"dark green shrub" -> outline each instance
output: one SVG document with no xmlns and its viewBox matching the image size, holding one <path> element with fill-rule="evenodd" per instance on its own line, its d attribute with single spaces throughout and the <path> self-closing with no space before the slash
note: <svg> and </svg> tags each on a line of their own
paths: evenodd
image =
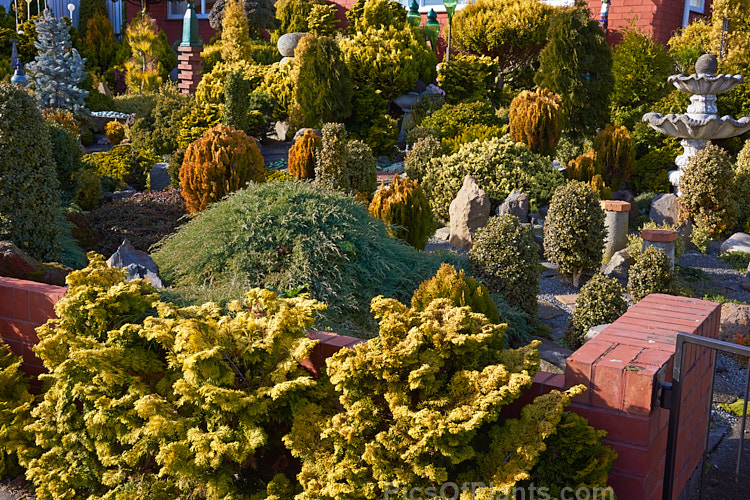
<svg viewBox="0 0 750 500">
<path fill-rule="evenodd" d="M 352 104 L 352 113 L 349 119 L 345 122 L 347 129 L 352 136 L 360 139 L 373 149 L 375 154 L 391 156 L 393 152 L 393 147 L 399 137 L 400 132 L 397 121 L 388 114 L 388 102 L 371 83 L 355 84 L 353 91 Z"/>
<path fill-rule="evenodd" d="M 79 20 L 79 25 L 82 29 L 78 32 L 83 41 L 82 51 L 87 60 L 87 67 L 91 68 L 95 71 L 97 75 L 102 75 L 108 70 L 114 62 L 115 55 L 119 46 L 114 37 L 114 28 L 108 17 L 106 10 L 103 12 L 95 12 L 87 22 L 83 20 L 83 13 L 82 11 Z M 93 0 L 98 3 L 101 0 Z M 85 33 L 82 31 L 85 26 Z"/>
<path fill-rule="evenodd" d="M 102 181 L 98 173 L 93 168 L 84 168 L 77 171 L 75 175 L 76 190 L 75 195 L 75 202 L 82 210 L 92 210 L 97 206 L 102 196 Z"/>
<path fill-rule="evenodd" d="M 575 137 L 590 136 L 608 122 L 609 108 L 609 97 L 614 81 L 612 74 L 612 54 L 598 21 L 592 18 L 587 6 L 579 5 L 573 8 L 560 10 L 551 20 L 548 34 L 549 42 L 539 56 L 539 67 L 533 81 L 540 87 L 547 88 L 561 97 L 564 104 L 567 126 L 566 132 Z"/>
<path fill-rule="evenodd" d="M 73 196 L 76 188 L 74 177 L 77 171 L 81 169 L 83 165 L 81 159 L 82 155 L 81 146 L 77 137 L 61 127 L 54 124 L 49 124 L 47 130 L 49 133 L 52 155 L 56 168 L 57 177 L 60 184 L 60 188 L 67 197 Z"/>
<path fill-rule="evenodd" d="M 405 170 L 408 177 L 421 183 L 429 166 L 432 159 L 441 157 L 445 152 L 441 141 L 433 135 L 427 135 L 416 141 L 411 150 L 407 152 L 404 162 Z"/>
<path fill-rule="evenodd" d="M 555 151 L 555 147 L 561 135 L 563 119 L 562 101 L 556 94 L 540 87 L 533 92 L 529 91 L 522 91 L 511 103 L 509 113 L 510 136 L 514 141 L 524 143 L 532 151 L 540 155 L 549 156 Z"/>
<path fill-rule="evenodd" d="M 616 278 L 596 273 L 581 289 L 580 294 L 576 301 L 576 306 L 565 332 L 566 341 L 571 349 L 578 349 L 584 342 L 584 337 L 590 328 L 599 325 L 611 323 L 624 314 L 627 310 L 627 303 L 623 296 L 625 291 Z"/>
<path fill-rule="evenodd" d="M 3 179 L 0 185 L 0 238 L 9 240 L 38 260 L 56 260 L 59 248 L 57 244 L 58 230 L 55 221 L 59 218 L 60 198 L 59 185 L 55 169 L 56 164 L 52 156 L 48 128 L 32 96 L 23 90 L 0 82 L 0 163 Z"/>
<path fill-rule="evenodd" d="M 257 286 L 288 290 L 305 285 L 313 297 L 327 304 L 329 308 L 317 325 L 338 333 L 369 337 L 376 331 L 369 309 L 370 299 L 379 294 L 408 301 L 424 276 L 434 274 L 444 260 L 462 268 L 466 267 L 466 258 L 442 253 L 425 254 L 388 235 L 384 222 L 369 217 L 366 207 L 353 198 L 303 182 L 275 182 L 268 184 L 253 184 L 205 210 L 164 241 L 153 255 L 163 276 L 171 282 L 173 293 L 184 301 L 201 302 L 209 298 L 224 301 L 240 296 L 248 287 Z M 253 228 L 252 233 L 242 228 Z"/>
<path fill-rule="evenodd" d="M 79 5 L 78 22 L 78 30 L 79 36 L 83 39 L 86 37 L 89 20 L 95 20 L 97 15 L 102 16 L 107 16 L 107 8 L 104 0 L 81 0 Z"/>
<path fill-rule="evenodd" d="M 163 84 L 154 95 L 154 104 L 146 115 L 142 115 L 136 119 L 133 125 L 129 126 L 128 135 L 133 146 L 138 149 L 147 149 L 158 155 L 172 154 L 178 147 L 177 140 L 180 129 L 181 121 L 190 113 L 195 104 L 189 96 L 181 93 L 175 84 Z"/>
<path fill-rule="evenodd" d="M 293 72 L 293 79 L 295 83 L 295 109 L 298 114 L 294 119 L 298 125 L 316 128 L 321 127 L 324 123 L 340 121 L 350 116 L 352 91 L 350 80 L 349 69 L 344 61 L 342 53 L 336 41 L 329 37 L 308 36 L 301 39 L 295 51 L 295 60 Z"/>
<path fill-rule="evenodd" d="M 34 398 L 28 391 L 29 385 L 28 379 L 20 369 L 23 359 L 11 352 L 9 347 L 0 339 L 0 479 L 20 472 L 17 466 L 17 451 L 19 447 L 28 444 L 28 437 L 23 428 L 31 422 L 30 413 Z"/>
<path fill-rule="evenodd" d="M 121 112 L 127 114 L 136 114 L 136 117 L 145 117 L 152 116 L 153 110 L 159 99 L 157 93 L 152 93 L 150 94 L 127 94 L 116 96 L 114 98 L 116 108 L 115 111 Z"/>
<path fill-rule="evenodd" d="M 279 24 L 276 18 L 274 2 L 270 0 L 242 0 L 243 11 L 249 23 L 249 35 L 253 38 L 261 38 L 261 30 L 272 30 L 278 27 Z M 209 22 L 211 27 L 217 31 L 222 31 L 223 27 L 223 16 L 227 3 L 225 0 L 217 0 L 213 5 L 209 14 Z"/>
<path fill-rule="evenodd" d="M 434 130 L 440 138 L 447 138 L 454 137 L 461 134 L 464 130 L 474 125 L 502 125 L 502 121 L 496 116 L 495 111 L 491 104 L 485 101 L 476 101 L 444 106 L 422 121 L 421 126 Z"/>
<path fill-rule="evenodd" d="M 140 191 L 145 189 L 148 175 L 151 169 L 161 159 L 147 151 L 134 149 L 129 143 L 113 147 L 110 151 L 84 155 L 82 160 L 88 167 L 94 169 L 99 176 L 112 179 L 114 189 L 120 189 L 128 185 Z"/>
<path fill-rule="evenodd" d="M 631 295 L 634 302 L 638 302 L 643 298 L 652 293 L 669 293 L 673 288 L 674 277 L 671 265 L 671 261 L 662 249 L 654 246 L 648 246 L 641 251 L 634 265 L 630 267 L 628 275 L 628 291 Z"/>
<path fill-rule="evenodd" d="M 723 149 L 709 143 L 706 148 L 691 157 L 680 181 L 681 195 L 679 199 L 681 222 L 688 219 L 693 222 L 693 230 L 690 240 L 704 253 L 709 242 L 720 237 L 733 227 L 737 214 L 737 207 L 731 193 L 734 186 L 734 172 L 729 155 Z"/>
<path fill-rule="evenodd" d="M 419 250 L 424 250 L 428 240 L 434 232 L 434 220 L 426 197 L 418 182 L 407 178 L 402 180 L 399 176 L 394 176 L 393 183 L 389 186 L 382 185 L 375 194 L 369 206 L 370 215 L 382 220 L 389 225 L 389 232 L 392 236 L 402 239 Z"/>
<path fill-rule="evenodd" d="M 458 153 L 433 160 L 424 176 L 422 185 L 426 192 L 434 213 L 445 220 L 449 218 L 449 205 L 460 189 L 466 175 L 476 175 L 479 186 L 488 194 L 494 207 L 502 203 L 512 190 L 517 189 L 529 194 L 532 207 L 536 208 L 545 204 L 550 200 L 556 188 L 565 182 L 559 171 L 553 169 L 548 161 L 528 150 L 525 145 L 513 142 L 506 138 L 496 138 L 485 142 L 476 141 L 462 146 Z"/>
<path fill-rule="evenodd" d="M 223 115 L 222 124 L 226 126 L 241 130 L 251 136 L 256 136 L 258 120 L 258 115 L 262 115 L 260 112 L 250 109 L 248 99 L 252 89 L 251 82 L 245 79 L 241 70 L 237 71 L 233 71 L 226 76 L 224 93 L 225 97 L 225 103 Z"/>
<path fill-rule="evenodd" d="M 677 168 L 674 162 L 675 158 L 682 152 L 666 145 L 660 148 L 652 150 L 642 157 L 635 160 L 635 169 L 631 178 L 632 183 L 638 192 L 668 193 L 672 191 L 672 186 L 668 179 L 668 172 Z"/>
<path fill-rule="evenodd" d="M 612 57 L 612 70 L 614 85 L 611 95 L 610 112 L 613 123 L 630 129 L 641 120 L 642 115 L 650 111 L 653 104 L 668 94 L 671 87 L 667 82 L 667 77 L 674 73 L 674 62 L 663 45 L 632 24 L 624 30 L 622 41 L 614 49 Z"/>
<path fill-rule="evenodd" d="M 481 278 L 491 291 L 500 293 L 510 305 L 526 312 L 531 315 L 535 315 L 537 310 L 537 296 L 539 292 L 539 280 L 541 273 L 539 269 L 539 248 L 534 241 L 531 228 L 520 225 L 518 218 L 512 215 L 505 214 L 491 217 L 486 227 L 480 229 L 476 232 L 469 255 L 472 273 Z"/>
<path fill-rule="evenodd" d="M 347 145 L 346 175 L 348 178 L 348 185 L 350 190 L 354 193 L 360 193 L 370 200 L 377 187 L 377 179 L 376 160 L 370 147 L 360 140 L 348 140 Z"/>
<path fill-rule="evenodd" d="M 263 182 L 265 178 L 264 161 L 256 141 L 241 131 L 220 124 L 205 132 L 201 138 L 188 146 L 180 171 L 180 187 L 188 212 L 193 213 L 204 209 L 209 205 L 242 188 L 249 182 Z"/>
<path fill-rule="evenodd" d="M 585 492 L 594 485 L 606 486 L 608 482 L 608 473 L 618 454 L 610 447 L 602 444 L 600 440 L 606 436 L 606 431 L 596 429 L 590 426 L 586 419 L 574 413 L 565 411 L 553 435 L 545 441 L 546 449 L 530 473 L 530 483 L 537 488 L 547 488 L 552 498 L 560 498 L 561 492 L 567 488 L 578 492 L 583 487 Z M 592 500 L 611 500 L 615 495 L 609 487 L 601 496 L 595 496 Z"/>
<path fill-rule="evenodd" d="M 573 285 L 578 288 L 582 273 L 598 271 L 602 259 L 604 242 L 606 234 L 604 223 L 605 214 L 600 205 L 599 200 L 588 184 L 576 181 L 572 181 L 565 185 L 558 187 L 551 201 L 544 228 L 544 242 L 545 256 L 552 262 L 558 264 L 561 272 L 572 275 Z"/>
<path fill-rule="evenodd" d="M 604 182 L 615 190 L 622 189 L 632 175 L 634 168 L 634 142 L 627 129 L 623 126 L 617 127 L 608 124 L 605 128 L 598 133 L 594 140 L 594 148 L 597 154 L 597 161 L 601 166 L 601 171 Z"/>
<path fill-rule="evenodd" d="M 84 249 L 107 256 L 111 255 L 126 237 L 136 249 L 147 252 L 158 242 L 175 231 L 185 221 L 181 218 L 187 213 L 184 200 L 178 189 L 167 189 L 169 190 L 139 193 L 121 200 L 105 204 L 89 212 L 86 217 L 98 233 L 100 237 L 96 244 Z"/>
<path fill-rule="evenodd" d="M 505 325 L 495 325 L 468 307 L 455 307 L 446 299 L 434 300 L 421 312 L 392 299 L 376 297 L 370 306 L 380 321 L 379 336 L 352 349 L 342 349 L 327 360 L 327 372 L 341 404 L 324 408 L 311 404 L 302 410 L 286 442 L 302 462 L 300 481 L 306 493 L 325 500 L 339 498 L 344 490 L 352 498 L 380 498 L 394 493 L 390 477 L 399 477 L 397 496 L 415 485 L 443 484 L 453 478 L 460 483 L 484 482 L 471 493 L 482 499 L 508 494 L 538 461 L 561 418 L 564 407 L 584 388 L 577 386 L 564 393 L 555 390 L 526 404 L 517 418 L 501 418 L 501 412 L 521 395 L 538 369 L 537 341 L 516 350 L 503 350 Z"/>
<path fill-rule="evenodd" d="M 359 33 L 363 33 L 370 28 L 376 29 L 394 27 L 399 30 L 406 26 L 406 10 L 400 2 L 392 0 L 357 0 L 351 8 L 346 13 L 348 28 L 350 35 Z"/>
<path fill-rule="evenodd" d="M 428 47 L 422 32 L 409 25 L 399 28 L 391 26 L 377 28 L 370 28 L 342 40 L 340 44 L 353 84 L 360 89 L 368 84 L 377 89 L 386 100 L 391 100 L 399 95 L 412 90 L 418 80 L 429 82 L 434 80 L 437 61 L 434 52 Z M 381 0 L 386 3 L 394 0 Z"/>
<path fill-rule="evenodd" d="M 438 299 L 448 299 L 450 305 L 456 307 L 469 306 L 472 312 L 482 314 L 493 324 L 501 323 L 499 315 L 488 288 L 481 282 L 467 275 L 464 270 L 457 271 L 451 264 L 443 263 L 434 277 L 421 283 L 411 298 L 411 307 L 417 311 L 424 311 L 434 301 Z"/>
<path fill-rule="evenodd" d="M 67 277 L 71 291 L 56 304 L 57 318 L 39 329 L 40 342 L 34 349 L 50 373 L 43 399 L 33 411 L 34 422 L 27 428 L 35 442 L 21 450 L 23 464 L 39 498 L 178 498 L 267 497 L 267 491 L 290 499 L 297 465 L 281 442 L 298 408 L 318 399 L 315 381 L 300 365 L 317 343 L 304 336 L 322 305 L 304 296 L 283 300 L 269 290 L 252 289 L 225 310 L 212 303 L 183 309 L 161 301 L 147 280 L 125 282 L 122 270 L 107 267 L 102 257 L 94 255 L 90 266 Z"/>
<path fill-rule="evenodd" d="M 490 57 L 484 56 L 453 54 L 449 64 L 442 64 L 438 70 L 437 80 L 441 88 L 446 94 L 446 103 L 455 104 L 465 101 L 469 102 L 482 100 L 488 98 L 488 91 L 494 86 L 497 75 L 497 62 Z"/>
</svg>

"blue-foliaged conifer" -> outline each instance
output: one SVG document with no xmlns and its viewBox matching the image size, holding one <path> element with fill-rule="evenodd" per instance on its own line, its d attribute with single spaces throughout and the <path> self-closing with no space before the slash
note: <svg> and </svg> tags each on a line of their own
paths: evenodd
<svg viewBox="0 0 750 500">
<path fill-rule="evenodd" d="M 61 108 L 76 112 L 85 109 L 84 99 L 89 93 L 77 87 L 85 78 L 84 66 L 86 59 L 81 57 L 76 49 L 72 48 L 72 43 L 70 37 L 70 27 L 63 18 L 55 18 L 49 9 L 45 9 L 42 15 L 36 23 L 37 39 L 34 44 L 38 51 L 35 61 L 28 64 L 27 68 L 31 81 L 31 85 L 43 108 Z"/>
</svg>

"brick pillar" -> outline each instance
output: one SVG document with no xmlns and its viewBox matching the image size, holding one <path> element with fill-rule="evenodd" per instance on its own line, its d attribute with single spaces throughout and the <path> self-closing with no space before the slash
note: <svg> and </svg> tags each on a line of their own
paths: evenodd
<svg viewBox="0 0 750 500">
<path fill-rule="evenodd" d="M 178 77 L 178 87 L 182 93 L 194 94 L 198 84 L 201 79 L 201 73 L 202 67 L 201 63 L 202 59 L 201 55 L 202 47 L 198 46 L 178 46 L 178 68 L 179 72 Z"/>
<path fill-rule="evenodd" d="M 575 398 L 569 409 L 588 419 L 590 424 L 609 433 L 603 441 L 617 450 L 618 456 L 610 473 L 610 482 L 619 498 L 628 499 L 661 500 L 664 471 L 669 411 L 661 409 L 657 400 L 660 381 L 671 381 L 676 331 L 714 338 L 718 336 L 720 304 L 697 299 L 659 294 L 651 294 L 629 309 L 626 313 L 568 358 L 565 377 L 565 388 L 583 383 L 589 390 Z M 683 365 L 683 386 L 690 389 L 683 392 L 676 471 L 675 498 L 681 493 L 701 458 L 708 415 L 709 389 L 713 371 L 709 349 L 688 346 Z"/>
</svg>

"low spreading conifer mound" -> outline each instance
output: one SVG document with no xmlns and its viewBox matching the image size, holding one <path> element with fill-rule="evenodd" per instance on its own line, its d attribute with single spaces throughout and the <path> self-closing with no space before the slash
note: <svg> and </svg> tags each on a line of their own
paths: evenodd
<svg viewBox="0 0 750 500">
<path fill-rule="evenodd" d="M 315 325 L 343 334 L 370 337 L 377 330 L 370 311 L 370 300 L 379 294 L 407 302 L 414 291 L 427 276 L 433 276 L 444 260 L 460 269 L 468 266 L 465 258 L 446 253 L 424 254 L 405 243 L 390 236 L 384 223 L 368 216 L 367 208 L 351 197 L 303 182 L 280 182 L 264 184 L 254 184 L 211 206 L 163 242 L 153 257 L 171 288 L 173 299 L 183 303 L 201 303 L 207 300 L 222 302 L 241 297 L 245 290 L 255 287 L 270 287 L 283 291 L 304 287 L 313 297 L 329 306 L 328 311 Z"/>
</svg>

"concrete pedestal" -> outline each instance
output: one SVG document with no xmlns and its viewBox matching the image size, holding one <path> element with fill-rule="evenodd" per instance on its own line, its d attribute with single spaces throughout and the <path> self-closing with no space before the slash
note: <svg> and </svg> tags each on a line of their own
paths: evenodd
<svg viewBox="0 0 750 500">
<path fill-rule="evenodd" d="M 642 250 L 649 246 L 654 246 L 662 249 L 669 258 L 671 263 L 671 268 L 674 269 L 675 259 L 675 247 L 678 234 L 676 231 L 665 229 L 643 229 L 641 232 L 641 238 L 643 239 Z"/>
<path fill-rule="evenodd" d="M 627 238 L 629 218 L 630 203 L 624 201 L 614 200 L 604 200 L 600 202 L 602 208 L 605 212 L 605 225 L 607 232 L 607 237 L 604 248 L 603 261 L 608 262 L 613 254 L 627 246 Z"/>
</svg>

